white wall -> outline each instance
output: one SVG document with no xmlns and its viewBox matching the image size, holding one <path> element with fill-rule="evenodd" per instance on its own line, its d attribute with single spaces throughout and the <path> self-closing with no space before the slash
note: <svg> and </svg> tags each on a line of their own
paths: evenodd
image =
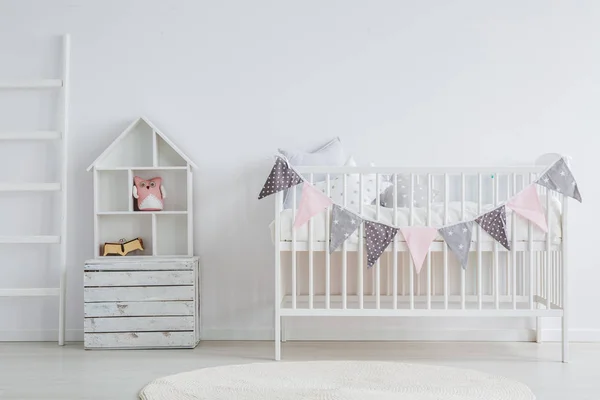
<svg viewBox="0 0 600 400">
<path fill-rule="evenodd" d="M 158 1 L 0 0 L 0 75 L 56 72 L 58 39 L 39 47 L 24 45 L 27 35 L 48 43 L 50 36 L 70 31 L 73 40 L 72 59 L 71 181 L 68 326 L 71 338 L 82 336 L 82 264 L 92 253 L 92 176 L 84 170 L 131 120 L 144 113 L 174 140 L 200 166 L 196 174 L 196 253 L 201 256 L 204 270 L 203 294 L 205 333 L 210 338 L 265 338 L 270 337 L 273 257 L 267 226 L 272 217 L 272 200 L 255 200 L 271 164 L 271 155 L 278 146 L 310 149 L 337 135 L 362 164 L 372 161 L 382 165 L 478 165 L 531 163 L 540 153 L 559 152 L 571 155 L 585 203 L 571 206 L 571 322 L 575 336 L 600 338 L 600 316 L 597 311 L 600 265 L 594 253 L 600 191 L 596 185 L 600 89 L 599 2 L 521 1 L 494 2 L 468 1 Z M 0 299 L 0 338 L 48 336 L 56 329 L 55 304 L 37 299 Z M 15 128 L 17 118 L 30 124 L 32 114 L 48 125 L 49 104 L 1 97 L 0 128 Z M 0 261 L 0 285 L 53 284 L 50 273 L 33 265 L 18 269 Z M 431 321 L 431 327 L 460 327 L 461 321 Z M 323 322 L 308 321 L 303 327 L 325 326 Z M 411 329 L 416 326 L 409 320 L 401 323 Z M 39 54 L 49 57 L 49 62 L 38 61 Z M 41 259 L 45 254 L 25 252 Z"/>
</svg>

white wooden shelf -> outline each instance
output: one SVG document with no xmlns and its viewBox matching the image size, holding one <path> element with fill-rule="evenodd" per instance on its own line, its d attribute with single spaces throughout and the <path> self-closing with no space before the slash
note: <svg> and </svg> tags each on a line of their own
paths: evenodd
<svg viewBox="0 0 600 400">
<path fill-rule="evenodd" d="M 0 132 L 0 140 L 60 140 L 62 136 L 61 132 L 57 131 L 40 131 L 18 132 Z"/>
<path fill-rule="evenodd" d="M 0 192 L 29 192 L 33 191 L 37 192 L 56 191 L 60 191 L 61 187 L 60 183 L 0 183 Z"/>
<path fill-rule="evenodd" d="M 146 118 L 140 117 L 131 123 L 95 161 L 88 169 L 94 171 L 95 256 L 102 257 L 104 243 L 116 243 L 122 238 L 127 239 L 140 238 L 143 242 L 143 250 L 137 250 L 126 257 L 137 256 L 143 257 L 186 256 L 193 256 L 193 229 L 192 168 L 197 166 Z M 167 194 L 161 211 L 138 211 L 136 201 L 131 194 L 136 176 L 146 181 L 160 176 Z"/>
<path fill-rule="evenodd" d="M 2 288 L 0 291 L 0 297 L 16 297 L 20 296 L 25 297 L 53 296 L 59 296 L 61 292 L 60 288 L 30 288 L 20 289 L 14 288 L 6 289 Z"/>
<path fill-rule="evenodd" d="M 63 81 L 60 79 L 14 79 L 16 80 L 0 81 L 0 89 L 38 89 L 57 88 L 61 88 L 63 85 Z"/>
<path fill-rule="evenodd" d="M 36 236 L 0 236 L 0 244 L 56 244 L 60 243 L 60 236 L 46 235 L 38 235 Z"/>
<path fill-rule="evenodd" d="M 186 215 L 188 211 L 104 211 L 103 212 L 99 212 L 96 214 L 100 216 L 105 215 Z"/>
</svg>

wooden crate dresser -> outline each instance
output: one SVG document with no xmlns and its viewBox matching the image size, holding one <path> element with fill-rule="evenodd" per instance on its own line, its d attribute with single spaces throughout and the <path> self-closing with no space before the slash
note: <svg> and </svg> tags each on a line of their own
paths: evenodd
<svg viewBox="0 0 600 400">
<path fill-rule="evenodd" d="M 197 257 L 150 258 L 146 259 L 122 257 L 88 260 L 85 265 L 84 280 L 84 345 L 86 349 L 147 349 L 170 348 L 194 348 L 200 340 L 200 271 Z"/>
</svg>

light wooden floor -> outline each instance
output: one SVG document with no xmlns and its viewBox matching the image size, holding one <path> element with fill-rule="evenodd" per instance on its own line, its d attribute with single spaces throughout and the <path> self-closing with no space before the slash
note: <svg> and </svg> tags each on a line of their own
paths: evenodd
<svg viewBox="0 0 600 400">
<path fill-rule="evenodd" d="M 223 365 L 262 362 L 272 362 L 273 346 L 271 342 L 203 342 L 194 350 L 114 351 L 84 351 L 80 343 L 60 347 L 53 343 L 0 343 L 0 399 L 61 399 L 136 399 L 138 391 L 148 382 L 158 377 L 194 369 Z M 283 343 L 283 361 L 314 360 L 385 360 L 432 364 L 469 368 L 513 378 L 528 384 L 540 400 L 580 400 L 600 398 L 600 344 L 571 344 L 571 364 L 560 363 L 560 349 L 558 344 L 512 343 L 430 343 L 298 342 Z"/>
</svg>

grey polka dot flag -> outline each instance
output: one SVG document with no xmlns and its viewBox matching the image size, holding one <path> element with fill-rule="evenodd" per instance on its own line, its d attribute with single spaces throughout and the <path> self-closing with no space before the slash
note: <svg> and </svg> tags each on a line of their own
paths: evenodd
<svg viewBox="0 0 600 400">
<path fill-rule="evenodd" d="M 331 221 L 330 241 L 329 252 L 332 253 L 358 229 L 363 220 L 355 214 L 339 206 L 334 204 Z"/>
<path fill-rule="evenodd" d="M 270 195 L 289 188 L 303 182 L 303 179 L 292 169 L 288 165 L 286 161 L 279 157 L 277 157 L 274 165 L 259 195 L 258 199 L 261 199 Z"/>
<path fill-rule="evenodd" d="M 565 195 L 573 198 L 580 202 L 583 202 L 576 182 L 571 171 L 562 157 L 552 165 L 536 182 L 538 184 Z"/>
<path fill-rule="evenodd" d="M 506 215 L 505 205 L 501 206 L 479 217 L 475 220 L 481 227 L 485 231 L 508 250 L 510 250 L 507 234 Z"/>
<path fill-rule="evenodd" d="M 456 256 L 463 268 L 466 268 L 468 261 L 469 252 L 471 243 L 473 226 L 473 221 L 461 223 L 441 228 L 438 231 L 445 241 L 450 249 Z"/>
<path fill-rule="evenodd" d="M 368 268 L 373 266 L 394 238 L 399 229 L 383 224 L 369 221 L 365 221 L 365 229 L 367 253 Z"/>
</svg>

